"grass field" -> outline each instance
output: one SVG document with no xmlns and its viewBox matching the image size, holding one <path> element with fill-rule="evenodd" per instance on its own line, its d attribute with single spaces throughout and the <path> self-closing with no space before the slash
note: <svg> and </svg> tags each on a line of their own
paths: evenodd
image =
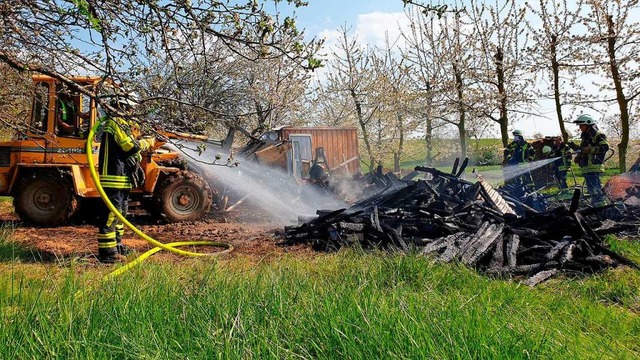
<svg viewBox="0 0 640 360">
<path fill-rule="evenodd" d="M 57 263 L 41 262 L 37 255 L 13 242 L 11 229 L 0 227 L 0 359 L 207 359 L 216 358 L 279 359 L 283 358 L 416 359 L 640 359 L 640 272 L 627 268 L 614 269 L 593 276 L 577 278 L 558 277 L 535 288 L 526 287 L 513 280 L 488 278 L 458 264 L 439 264 L 415 254 L 364 253 L 352 251 L 301 257 L 292 255 L 257 262 L 239 259 L 220 261 L 189 259 L 171 262 L 150 261 L 118 278 L 106 281 L 101 280 L 114 267 L 92 265 L 68 259 Z M 640 239 L 627 240 L 608 237 L 611 248 L 640 263 Z M 485 167 L 481 171 L 499 170 L 499 166 Z M 607 169 L 607 177 L 616 174 L 615 169 Z"/>
<path fill-rule="evenodd" d="M 0 250 L 3 261 L 0 265 L 0 359 L 160 359 L 263 358 L 436 359 L 628 359 L 640 357 L 640 273 L 627 268 L 616 269 L 588 278 L 559 278 L 531 289 L 512 281 L 487 278 L 461 266 L 435 264 L 429 259 L 415 255 L 366 254 L 348 251 L 311 258 L 290 256 L 255 264 L 242 261 L 218 262 L 190 260 L 174 263 L 149 262 L 117 279 L 102 282 L 101 278 L 112 267 L 94 267 L 73 263 L 48 264 L 20 262 L 15 255 L 28 250 L 17 248 L 5 234 Z M 636 261 L 640 261 L 640 247 L 637 242 L 610 240 L 615 249 Z"/>
</svg>

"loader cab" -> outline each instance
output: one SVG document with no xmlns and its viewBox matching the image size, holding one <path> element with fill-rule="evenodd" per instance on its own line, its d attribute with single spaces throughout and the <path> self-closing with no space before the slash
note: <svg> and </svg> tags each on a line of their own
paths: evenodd
<svg viewBox="0 0 640 360">
<path fill-rule="evenodd" d="M 89 130 L 96 118 L 97 113 L 95 100 L 65 87 L 55 79 L 47 76 L 35 75 L 33 79 L 34 83 L 34 90 L 29 122 L 28 135 L 32 137 L 39 137 L 52 138 L 56 137 L 83 140 L 87 138 Z M 89 77 L 74 77 L 74 82 L 81 86 L 92 86 L 100 79 Z"/>
</svg>

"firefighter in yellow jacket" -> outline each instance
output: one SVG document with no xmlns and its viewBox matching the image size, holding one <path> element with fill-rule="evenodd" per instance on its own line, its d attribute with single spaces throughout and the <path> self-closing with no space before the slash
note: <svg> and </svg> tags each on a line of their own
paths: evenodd
<svg viewBox="0 0 640 360">
<path fill-rule="evenodd" d="M 609 145 L 605 134 L 599 131 L 593 118 L 590 115 L 584 114 L 578 117 L 574 122 L 579 126 L 581 133 L 580 151 L 576 156 L 574 160 L 579 166 L 584 177 L 588 192 L 591 196 L 591 204 L 595 206 L 601 206 L 606 204 L 605 196 L 603 190 L 600 178 L 601 173 L 605 170 L 603 165 L 605 156 L 609 149 Z"/>
<path fill-rule="evenodd" d="M 144 182 L 144 173 L 140 167 L 141 153 L 154 145 L 156 139 L 138 139 L 137 124 L 132 120 L 121 117 L 108 115 L 103 120 L 98 170 L 100 182 L 110 200 L 118 211 L 125 217 L 128 209 L 128 197 L 131 188 L 141 186 Z M 129 252 L 128 248 L 121 242 L 124 231 L 124 225 L 117 220 L 119 219 L 103 204 L 99 214 L 98 245 L 98 260 L 105 263 L 112 263 Z M 109 104 L 123 113 L 131 113 L 137 102 L 131 97 L 119 96 Z"/>
</svg>

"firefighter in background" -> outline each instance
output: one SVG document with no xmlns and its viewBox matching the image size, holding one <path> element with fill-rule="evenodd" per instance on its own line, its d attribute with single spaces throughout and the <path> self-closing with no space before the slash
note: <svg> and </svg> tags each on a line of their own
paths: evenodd
<svg viewBox="0 0 640 360">
<path fill-rule="evenodd" d="M 139 139 L 139 128 L 133 119 L 108 114 L 102 121 L 102 134 L 98 166 L 99 178 L 107 196 L 119 212 L 125 217 L 128 209 L 128 197 L 131 188 L 141 186 L 144 182 L 144 173 L 140 165 L 142 158 L 141 152 L 145 151 L 154 146 L 155 138 Z M 100 210 L 99 217 L 98 242 L 98 260 L 104 263 L 113 263 L 129 252 L 128 248 L 121 242 L 125 227 L 104 203 Z M 130 114 L 137 103 L 133 97 L 118 96 L 109 104 L 123 114 Z"/>
<path fill-rule="evenodd" d="M 560 189 L 567 189 L 568 187 L 566 177 L 567 179 L 567 173 L 571 166 L 573 152 L 571 146 L 563 142 L 562 137 L 553 137 L 553 143 L 551 146 L 545 145 L 542 150 L 543 153 L 548 159 L 557 158 L 552 164 L 554 175 L 558 183 Z"/>
<path fill-rule="evenodd" d="M 609 145 L 605 134 L 599 131 L 593 118 L 590 115 L 582 114 L 573 122 L 579 126 L 581 133 L 581 138 L 580 149 L 574 160 L 576 164 L 578 164 L 585 179 L 587 190 L 591 196 L 591 204 L 595 206 L 607 205 L 600 178 L 601 173 L 605 170 L 603 164 L 605 159 L 605 155 L 609 149 Z"/>
<path fill-rule="evenodd" d="M 535 150 L 529 143 L 524 140 L 522 130 L 514 130 L 512 134 L 514 138 L 504 151 L 504 155 L 503 166 L 506 168 L 528 163 L 534 160 Z M 532 184 L 531 175 L 527 173 L 520 176 L 511 178 L 505 173 L 505 185 L 517 185 L 519 184 L 526 185 Z"/>
<path fill-rule="evenodd" d="M 535 154 L 535 150 L 529 143 L 524 140 L 522 130 L 514 130 L 512 134 L 513 134 L 514 138 L 512 142 L 508 144 L 507 148 L 504 151 L 504 166 L 517 165 L 523 163 L 527 163 L 533 161 Z"/>
</svg>

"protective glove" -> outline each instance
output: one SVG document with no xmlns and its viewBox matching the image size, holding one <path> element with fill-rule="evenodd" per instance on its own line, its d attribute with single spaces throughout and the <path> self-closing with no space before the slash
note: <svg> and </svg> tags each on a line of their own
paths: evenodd
<svg viewBox="0 0 640 360">
<path fill-rule="evenodd" d="M 581 161 L 582 153 L 577 153 L 573 160 L 573 161 L 575 164 L 579 164 Z"/>
<path fill-rule="evenodd" d="M 586 147 L 581 150 L 581 154 L 586 155 L 591 153 L 592 151 L 592 147 L 590 146 L 588 146 Z"/>
<path fill-rule="evenodd" d="M 130 174 L 130 179 L 133 188 L 136 188 L 141 186 L 144 185 L 146 178 L 144 170 L 142 168 L 138 163 L 133 169 L 133 170 Z"/>
<path fill-rule="evenodd" d="M 139 139 L 140 149 L 143 151 L 145 151 L 149 149 L 154 147 L 156 141 L 155 138 L 149 137 L 148 138 L 144 138 L 140 140 Z"/>
<path fill-rule="evenodd" d="M 127 167 L 131 172 L 135 167 L 139 167 L 142 159 L 142 154 L 141 156 L 140 152 L 136 152 L 136 153 L 130 156 L 126 159 L 125 163 Z"/>
</svg>

